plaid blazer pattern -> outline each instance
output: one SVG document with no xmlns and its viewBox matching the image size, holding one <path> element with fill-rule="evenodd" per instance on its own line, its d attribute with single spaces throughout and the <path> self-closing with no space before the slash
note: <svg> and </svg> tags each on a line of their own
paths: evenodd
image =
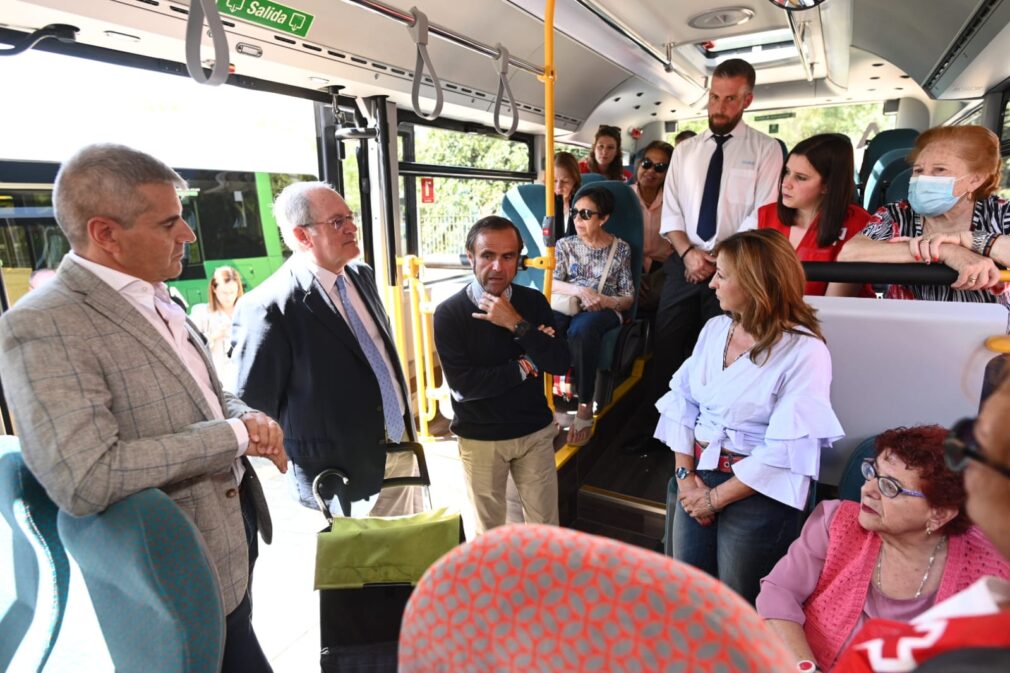
<svg viewBox="0 0 1010 673">
<path fill-rule="evenodd" d="M 5 392 L 21 439 L 25 462 L 60 508 L 75 516 L 91 515 L 138 491 L 155 486 L 171 497 L 202 532 L 219 577 L 225 611 L 229 614 L 240 603 L 248 584 L 249 558 L 236 484 L 230 468 L 238 448 L 229 423 L 215 419 L 198 386 L 172 347 L 130 303 L 92 273 L 70 259 L 64 259 L 53 281 L 28 295 L 0 320 L 0 364 Z M 238 398 L 222 390 L 216 375 L 211 377 L 227 419 L 252 410 Z M 272 532 L 260 484 L 253 478 L 250 491 L 260 513 L 261 532 L 268 543 Z M 190 324 L 191 338 L 212 373 L 213 364 L 196 330 Z"/>
</svg>

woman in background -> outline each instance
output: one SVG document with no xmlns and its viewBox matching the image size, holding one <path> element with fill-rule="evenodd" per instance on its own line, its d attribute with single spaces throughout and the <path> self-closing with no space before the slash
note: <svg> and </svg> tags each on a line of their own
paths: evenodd
<svg viewBox="0 0 1010 673">
<path fill-rule="evenodd" d="M 831 133 L 816 135 L 799 142 L 788 155 L 781 178 L 778 201 L 761 207 L 758 212 L 758 227 L 775 229 L 787 237 L 801 261 L 833 262 L 847 241 L 862 231 L 871 216 L 864 209 L 853 203 L 854 189 L 854 163 L 851 143 L 846 136 Z M 826 282 L 806 282 L 804 295 L 851 294 L 858 292 L 858 286 L 837 286 L 831 289 Z"/>
<path fill-rule="evenodd" d="M 560 200 L 560 207 L 556 207 L 555 217 L 557 222 L 556 226 L 557 238 L 574 234 L 575 230 L 571 215 L 573 198 L 581 186 L 581 173 L 578 160 L 571 154 L 567 152 L 557 152 L 554 158 L 554 193 L 556 197 L 556 205 Z"/>
<path fill-rule="evenodd" d="M 194 305 L 191 312 L 191 319 L 208 340 L 208 345 L 218 377 L 223 381 L 229 381 L 230 377 L 225 375 L 230 372 L 231 362 L 229 355 L 232 318 L 237 300 L 243 293 L 242 279 L 238 271 L 231 266 L 221 266 L 216 269 L 209 283 L 208 290 L 208 303 Z"/>
<path fill-rule="evenodd" d="M 631 177 L 631 172 L 623 167 L 622 161 L 621 136 L 621 129 L 617 127 L 608 125 L 601 125 L 596 133 L 592 150 L 589 156 L 578 165 L 581 173 L 600 173 L 607 179 L 627 182 Z"/>
</svg>

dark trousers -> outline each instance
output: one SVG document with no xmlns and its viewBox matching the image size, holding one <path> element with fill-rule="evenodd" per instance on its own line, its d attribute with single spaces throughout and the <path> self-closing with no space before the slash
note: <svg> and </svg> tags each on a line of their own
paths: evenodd
<svg viewBox="0 0 1010 673">
<path fill-rule="evenodd" d="M 245 595 L 238 607 L 226 616 L 226 634 L 223 660 L 221 673 L 272 673 L 272 669 L 263 652 L 253 629 L 251 591 L 254 564 L 258 555 L 258 527 L 255 506 L 251 498 L 245 494 L 246 478 L 238 490 L 249 551 L 249 584 Z"/>
<path fill-rule="evenodd" d="M 658 413 L 654 406 L 656 401 L 669 390 L 670 379 L 692 352 L 702 327 L 710 319 L 723 313 L 714 291 L 708 287 L 708 281 L 697 284 L 689 283 L 684 276 L 684 264 L 677 254 L 671 254 L 664 264 L 666 278 L 656 319 L 652 358 L 647 364 L 642 383 L 643 399 L 636 413 L 628 422 L 626 435 L 641 441 L 652 436 L 658 421 Z"/>
<path fill-rule="evenodd" d="M 572 317 L 554 310 L 554 318 L 559 336 L 567 339 L 574 369 L 576 388 L 580 403 L 592 405 L 595 390 L 596 372 L 598 367 L 603 337 L 606 332 L 620 325 L 621 320 L 613 310 L 601 310 L 599 311 L 582 311 Z"/>
<path fill-rule="evenodd" d="M 727 505 L 716 517 L 714 524 L 704 527 L 686 513 L 678 501 L 674 514 L 672 550 L 676 559 L 699 568 L 721 581 L 753 604 L 759 591 L 761 578 L 767 575 L 787 551 L 790 544 L 798 537 L 801 526 L 801 511 L 759 493 Z M 706 485 L 712 488 L 730 479 L 732 474 L 713 471 L 698 471 L 699 475 Z"/>
</svg>

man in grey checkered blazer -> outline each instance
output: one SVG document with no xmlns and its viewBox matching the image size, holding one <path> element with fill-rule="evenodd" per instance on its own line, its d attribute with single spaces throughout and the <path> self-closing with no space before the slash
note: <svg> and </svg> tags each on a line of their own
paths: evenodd
<svg viewBox="0 0 1010 673">
<path fill-rule="evenodd" d="M 252 630 L 248 585 L 255 548 L 257 523 L 265 541 L 270 542 L 271 524 L 262 490 L 245 455 L 268 456 L 282 471 L 286 469 L 283 435 L 277 423 L 222 390 L 209 355 L 198 333 L 168 296 L 163 282 L 181 274 L 184 247 L 196 238 L 184 219 L 176 190 L 186 184 L 170 167 L 147 155 L 119 145 L 92 145 L 81 150 L 60 167 L 53 193 L 56 219 L 73 247 L 50 283 L 30 293 L 0 320 L 0 370 L 28 466 L 60 508 L 75 516 L 91 515 L 136 492 L 154 486 L 169 495 L 200 529 L 218 573 L 227 620 L 224 671 L 271 671 Z"/>
</svg>

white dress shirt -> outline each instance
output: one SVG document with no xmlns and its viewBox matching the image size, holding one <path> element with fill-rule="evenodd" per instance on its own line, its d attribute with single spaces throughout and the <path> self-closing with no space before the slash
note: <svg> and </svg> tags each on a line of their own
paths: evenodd
<svg viewBox="0 0 1010 673">
<path fill-rule="evenodd" d="M 347 313 L 336 287 L 336 282 L 338 275 L 344 275 L 347 293 L 355 311 L 381 356 L 388 370 L 389 375 L 397 394 L 401 415 L 406 412 L 404 393 L 400 384 L 400 380 L 393 367 L 389 353 L 378 327 L 372 317 L 354 284 L 343 272 L 336 274 L 317 265 L 311 257 L 303 253 L 303 262 L 326 291 L 333 304 L 353 334 L 353 330 L 347 318 Z"/>
<path fill-rule="evenodd" d="M 733 136 L 723 144 L 724 162 L 719 195 L 716 235 L 709 241 L 703 241 L 697 234 L 697 222 L 710 160 L 717 147 L 710 129 L 678 145 L 674 152 L 664 185 L 663 211 L 660 232 L 664 234 L 674 231 L 686 232 L 692 244 L 703 250 L 711 250 L 718 242 L 743 229 L 756 227 L 758 208 L 777 199 L 783 160 L 781 147 L 776 140 L 749 127 L 741 120 L 729 134 Z"/>
<path fill-rule="evenodd" d="M 732 465 L 733 474 L 744 484 L 764 495 L 801 510 L 806 506 L 810 480 L 818 478 L 821 451 L 845 435 L 830 404 L 831 360 L 826 344 L 813 336 L 785 333 L 756 366 L 746 353 L 723 370 L 725 346 L 732 321 L 728 316 L 719 316 L 706 322 L 692 355 L 673 376 L 668 393 L 655 403 L 661 415 L 654 435 L 678 453 L 694 455 L 694 442 L 708 443 L 695 467 L 700 470 L 716 469 L 721 450 L 748 456 Z"/>
<path fill-rule="evenodd" d="M 156 308 L 155 293 L 160 290 L 167 297 L 167 286 L 162 282 L 156 286 L 146 281 L 89 260 L 70 252 L 68 256 L 108 285 L 134 307 L 170 345 L 194 380 L 207 403 L 215 420 L 224 420 L 223 408 L 211 382 L 211 373 L 197 348 L 190 339 L 191 335 L 184 322 L 174 324 L 171 319 L 162 317 Z M 249 440 L 248 431 L 240 418 L 226 419 L 235 434 L 237 445 L 236 460 L 232 467 L 237 483 L 241 483 L 244 468 L 238 458 L 245 454 Z M 179 308 L 183 318 L 186 314 Z"/>
</svg>

